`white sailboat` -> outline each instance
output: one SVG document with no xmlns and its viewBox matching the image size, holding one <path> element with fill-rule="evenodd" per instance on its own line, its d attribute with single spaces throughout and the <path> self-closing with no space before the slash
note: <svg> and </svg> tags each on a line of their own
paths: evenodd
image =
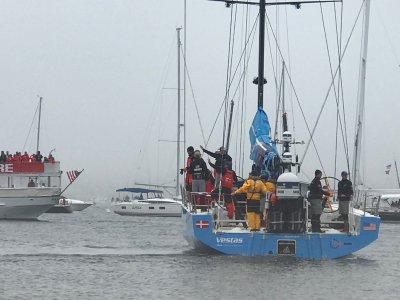
<svg viewBox="0 0 400 300">
<path fill-rule="evenodd" d="M 325 231 L 315 230 L 309 226 L 308 195 L 303 193 L 302 184 L 297 175 L 291 172 L 291 167 L 297 165 L 292 160 L 292 156 L 289 150 L 292 139 L 282 141 L 287 144 L 287 149 L 281 155 L 277 150 L 275 141 L 271 138 L 268 117 L 263 108 L 264 88 L 264 48 L 266 7 L 276 5 L 293 5 L 299 9 L 302 4 L 335 2 L 337 1 L 292 1 L 288 2 L 278 1 L 267 2 L 263 0 L 250 2 L 231 0 L 213 0 L 220 2 L 225 2 L 227 7 L 237 4 L 250 4 L 259 7 L 259 42 L 258 77 L 254 82 L 258 87 L 257 99 L 258 97 L 257 110 L 249 131 L 251 150 L 251 158 L 256 168 L 258 167 L 268 175 L 273 175 L 277 176 L 276 195 L 276 203 L 271 207 L 268 219 L 269 225 L 261 229 L 254 219 L 251 230 L 245 226 L 237 226 L 238 222 L 243 220 L 232 220 L 227 223 L 212 212 L 212 206 L 205 211 L 198 210 L 195 200 L 196 194 L 188 192 L 183 201 L 183 211 L 182 216 L 184 237 L 195 250 L 211 250 L 230 255 L 269 256 L 293 256 L 298 258 L 315 259 L 331 259 L 345 256 L 355 252 L 369 245 L 378 238 L 380 218 L 361 210 L 351 209 L 349 215 L 350 231 L 340 231 L 333 228 L 325 228 Z M 358 193 L 360 156 L 362 132 L 364 117 L 364 92 L 360 92 L 356 136 L 356 145 L 353 172 L 357 195 Z M 370 0 L 364 2 L 365 8 L 364 48 L 360 73 L 362 77 L 361 90 L 365 87 L 365 80 L 368 27 Z M 256 179 L 250 178 L 247 193 L 251 194 L 249 203 L 253 200 L 253 192 L 258 192 L 254 186 Z M 223 206 L 231 195 L 222 195 L 213 204 Z M 256 209 L 255 214 L 259 208 L 256 203 L 251 208 Z"/>
<path fill-rule="evenodd" d="M 180 169 L 181 163 L 180 159 L 181 149 L 181 127 L 185 125 L 181 121 L 181 102 L 180 69 L 181 69 L 180 62 L 181 41 L 180 36 L 181 28 L 177 28 L 177 62 L 178 66 L 177 93 L 177 126 L 176 155 L 176 181 L 174 186 L 170 185 L 159 185 L 135 182 L 135 186 L 145 186 L 146 188 L 135 187 L 118 189 L 116 192 L 121 193 L 129 193 L 117 201 L 113 201 L 112 210 L 119 215 L 125 215 L 136 216 L 140 215 L 153 216 L 180 217 L 182 212 L 182 205 L 180 193 Z M 165 197 L 163 191 L 159 190 L 161 188 L 175 188 L 175 196 L 172 198 Z"/>
<path fill-rule="evenodd" d="M 158 190 L 141 188 L 123 188 L 117 190 L 118 193 L 122 193 L 122 195 L 116 199 L 113 205 L 113 210 L 116 214 L 132 216 L 152 216 L 175 217 L 181 217 L 182 207 L 181 202 L 173 199 L 165 198 L 162 191 Z"/>
</svg>

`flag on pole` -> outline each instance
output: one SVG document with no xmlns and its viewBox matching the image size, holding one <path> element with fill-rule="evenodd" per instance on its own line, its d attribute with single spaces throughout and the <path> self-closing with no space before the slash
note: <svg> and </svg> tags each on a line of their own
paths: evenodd
<svg viewBox="0 0 400 300">
<path fill-rule="evenodd" d="M 387 165 L 386 168 L 385 173 L 388 175 L 390 173 L 391 165 L 392 164 Z"/>
<path fill-rule="evenodd" d="M 67 175 L 70 181 L 70 183 L 71 183 L 82 173 L 76 170 L 72 170 L 74 171 L 67 171 Z"/>
</svg>

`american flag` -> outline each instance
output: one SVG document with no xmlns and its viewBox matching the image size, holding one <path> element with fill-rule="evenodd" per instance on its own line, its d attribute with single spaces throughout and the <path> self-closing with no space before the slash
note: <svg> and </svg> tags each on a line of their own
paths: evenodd
<svg viewBox="0 0 400 300">
<path fill-rule="evenodd" d="M 209 226 L 209 222 L 206 220 L 197 220 L 196 223 L 196 228 L 208 228 Z"/>
<path fill-rule="evenodd" d="M 367 231 L 372 231 L 376 230 L 376 224 L 374 223 L 365 223 L 363 227 L 364 230 Z"/>
<path fill-rule="evenodd" d="M 76 170 L 72 170 L 74 171 L 67 171 L 67 175 L 70 181 L 70 183 L 71 183 L 82 173 Z"/>
<path fill-rule="evenodd" d="M 392 164 L 387 165 L 386 168 L 385 173 L 388 174 L 390 173 L 391 165 Z"/>
</svg>

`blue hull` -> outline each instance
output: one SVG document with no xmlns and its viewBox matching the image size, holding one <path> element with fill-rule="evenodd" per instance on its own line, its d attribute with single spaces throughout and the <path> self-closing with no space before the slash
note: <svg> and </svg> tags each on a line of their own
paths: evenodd
<svg viewBox="0 0 400 300">
<path fill-rule="evenodd" d="M 251 232 L 244 230 L 238 230 L 233 232 L 225 231 L 218 231 L 214 229 L 212 215 L 207 213 L 201 213 L 197 214 L 189 212 L 184 206 L 183 209 L 182 218 L 184 229 L 184 237 L 194 249 L 205 250 L 214 250 L 224 254 L 254 256 L 292 256 L 304 259 L 313 259 L 317 260 L 326 259 L 333 259 L 351 254 L 369 245 L 378 238 L 380 219 L 381 218 L 369 215 L 365 216 L 360 216 L 358 230 L 357 234 L 342 233 L 334 230 L 326 233 L 283 233 Z"/>
</svg>

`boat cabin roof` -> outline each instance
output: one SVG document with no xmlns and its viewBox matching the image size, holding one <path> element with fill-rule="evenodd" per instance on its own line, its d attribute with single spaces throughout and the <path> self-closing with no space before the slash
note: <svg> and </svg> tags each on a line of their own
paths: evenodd
<svg viewBox="0 0 400 300">
<path fill-rule="evenodd" d="M 152 189 L 138 188 L 120 188 L 122 189 L 117 189 L 116 192 L 123 192 L 140 193 L 163 193 L 163 191 L 159 190 Z"/>
</svg>

